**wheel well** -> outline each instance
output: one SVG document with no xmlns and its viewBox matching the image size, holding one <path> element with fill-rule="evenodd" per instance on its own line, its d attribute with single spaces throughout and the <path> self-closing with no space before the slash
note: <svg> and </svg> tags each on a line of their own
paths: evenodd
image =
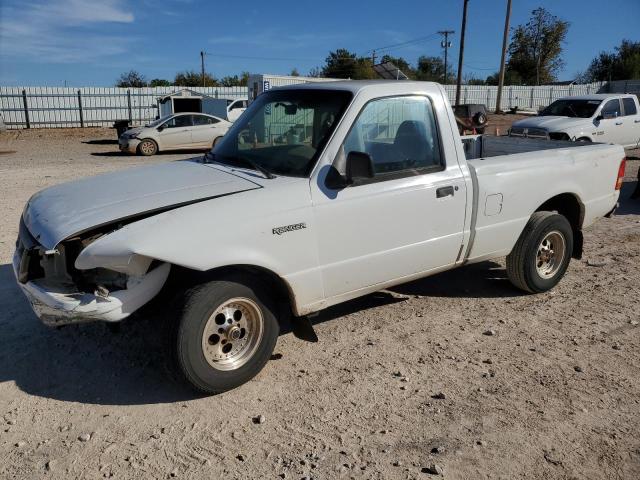
<svg viewBox="0 0 640 480">
<path fill-rule="evenodd" d="M 577 138 L 576 141 L 579 141 L 592 142 L 592 139 L 589 137 L 588 137 L 582 136 L 584 137 Z"/>
<path fill-rule="evenodd" d="M 294 298 L 293 293 L 287 282 L 278 275 L 272 271 L 262 267 L 251 265 L 231 265 L 212 269 L 204 272 L 173 265 L 171 271 L 170 276 L 166 283 L 167 288 L 174 290 L 182 290 L 198 284 L 217 279 L 233 277 L 240 278 L 247 276 L 252 279 L 258 279 L 262 284 L 273 292 L 275 300 L 278 306 L 280 316 L 290 317 L 294 312 Z"/>
<path fill-rule="evenodd" d="M 580 259 L 582 255 L 583 247 L 583 243 L 582 226 L 584 218 L 584 208 L 576 195 L 569 193 L 563 193 L 548 200 L 538 207 L 535 211 L 547 211 L 556 212 L 568 219 L 574 234 L 574 245 L 572 254 L 573 258 Z"/>
</svg>

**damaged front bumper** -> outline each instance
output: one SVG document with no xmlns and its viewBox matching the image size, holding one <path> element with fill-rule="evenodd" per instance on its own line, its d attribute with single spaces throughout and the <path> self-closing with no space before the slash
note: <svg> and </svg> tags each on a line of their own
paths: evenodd
<svg viewBox="0 0 640 480">
<path fill-rule="evenodd" d="M 45 278 L 28 281 L 24 283 L 17 282 L 20 287 L 27 297 L 35 313 L 45 325 L 56 326 L 100 320 L 110 322 L 116 322 L 125 318 L 152 299 L 161 289 L 169 274 L 171 264 L 165 263 L 158 266 L 143 276 L 130 280 L 126 289 L 113 291 L 104 296 L 78 291 L 71 285 L 50 285 Z M 16 279 L 20 279 L 20 271 L 21 255 L 16 251 L 13 260 L 13 268 Z"/>
<path fill-rule="evenodd" d="M 134 155 L 137 151 L 137 148 L 140 143 L 140 140 L 136 138 L 124 138 L 120 137 L 119 142 L 119 150 L 122 152 L 133 153 Z"/>
</svg>

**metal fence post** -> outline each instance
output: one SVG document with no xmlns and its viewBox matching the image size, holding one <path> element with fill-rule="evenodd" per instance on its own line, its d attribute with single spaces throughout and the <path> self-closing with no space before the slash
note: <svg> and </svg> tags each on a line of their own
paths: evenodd
<svg viewBox="0 0 640 480">
<path fill-rule="evenodd" d="M 530 108 L 533 108 L 534 98 L 534 87 L 531 88 L 530 99 Z"/>
<path fill-rule="evenodd" d="M 84 128 L 84 124 L 83 111 L 82 102 L 81 91 L 80 89 L 77 91 L 78 101 L 79 115 L 81 128 Z"/>
<path fill-rule="evenodd" d="M 29 129 L 31 128 L 30 122 L 29 115 L 28 107 L 26 90 L 24 89 L 23 88 L 22 93 L 23 103 L 25 119 L 26 124 L 26 128 Z"/>
<path fill-rule="evenodd" d="M 132 121 L 132 110 L 131 95 L 131 91 L 129 90 L 127 90 L 127 94 L 128 110 L 128 117 L 130 124 Z"/>
<path fill-rule="evenodd" d="M 549 104 L 553 103 L 553 87 L 550 88 L 549 100 Z"/>
</svg>

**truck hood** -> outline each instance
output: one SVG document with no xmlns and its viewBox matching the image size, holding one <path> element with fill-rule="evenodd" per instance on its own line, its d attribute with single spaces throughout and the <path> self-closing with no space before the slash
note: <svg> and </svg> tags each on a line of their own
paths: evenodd
<svg viewBox="0 0 640 480">
<path fill-rule="evenodd" d="M 61 241 L 74 235 L 117 221 L 163 211 L 192 203 L 239 192 L 261 188 L 259 184 L 225 171 L 194 161 L 178 161 L 130 169 L 69 182 L 51 187 L 34 194 L 23 211 L 23 220 L 29 231 L 41 245 L 52 250 Z"/>
<path fill-rule="evenodd" d="M 516 127 L 531 128 L 541 128 L 551 132 L 559 132 L 577 128 L 582 128 L 593 124 L 591 118 L 578 118 L 559 116 L 537 116 L 514 122 L 512 126 Z"/>
</svg>

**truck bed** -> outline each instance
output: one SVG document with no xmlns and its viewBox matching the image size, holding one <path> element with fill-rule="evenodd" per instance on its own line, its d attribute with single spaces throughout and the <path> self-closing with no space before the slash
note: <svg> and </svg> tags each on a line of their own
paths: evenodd
<svg viewBox="0 0 640 480">
<path fill-rule="evenodd" d="M 462 137 L 465 153 L 467 160 L 492 157 L 538 151 L 571 148 L 577 148 L 595 144 L 586 142 L 558 141 L 552 141 L 544 139 L 538 139 L 520 138 L 505 136 L 497 136 L 473 135 Z"/>
<path fill-rule="evenodd" d="M 615 207 L 618 195 L 614 189 L 619 165 L 624 155 L 622 147 L 615 145 L 541 140 L 507 137 L 469 136 L 462 137 L 465 153 L 474 183 L 474 213 L 472 221 L 473 240 L 467 257 L 470 262 L 478 261 L 509 253 L 529 218 L 545 201 L 559 194 L 568 194 L 577 197 L 581 207 L 582 227 L 586 227 Z"/>
</svg>

